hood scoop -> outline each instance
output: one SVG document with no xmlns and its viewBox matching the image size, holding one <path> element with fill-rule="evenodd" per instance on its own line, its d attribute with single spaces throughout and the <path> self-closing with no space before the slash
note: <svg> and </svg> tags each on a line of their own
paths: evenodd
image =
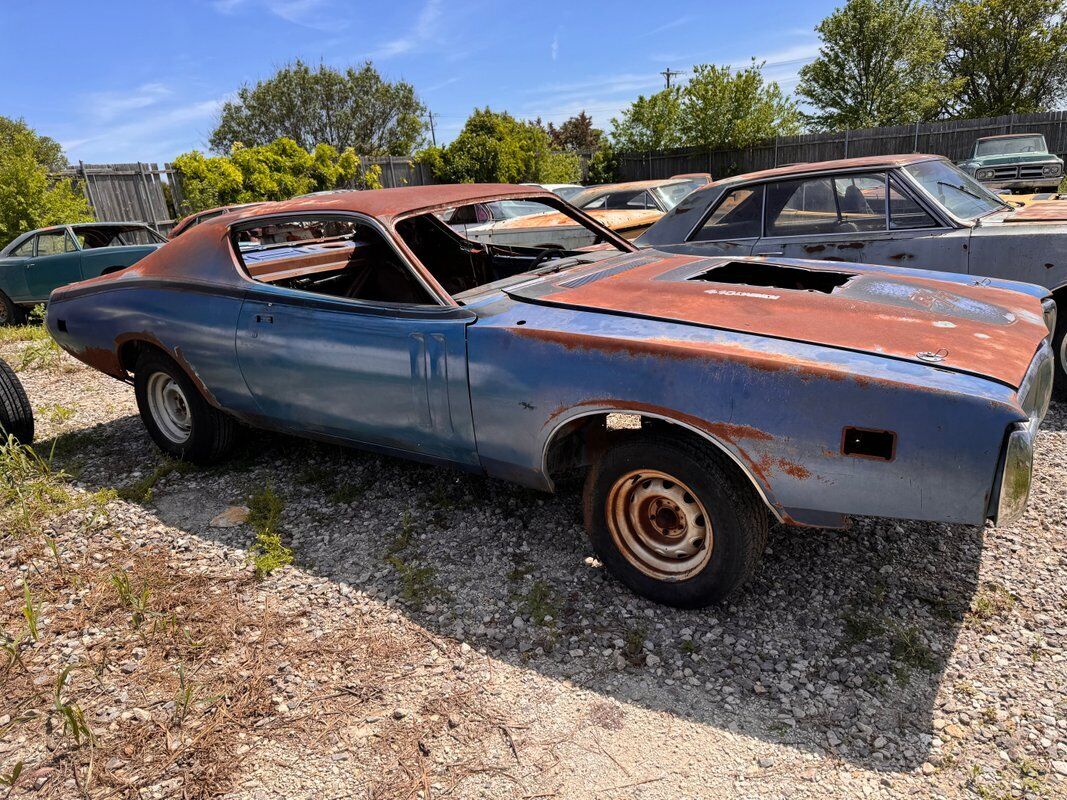
<svg viewBox="0 0 1067 800">
<path fill-rule="evenodd" d="M 754 287 L 799 291 L 819 292 L 829 294 L 844 286 L 851 280 L 856 277 L 856 273 L 848 273 L 825 270 L 813 270 L 762 262 L 729 262 L 709 269 L 703 270 L 686 278 L 692 281 L 706 281 L 719 284 L 733 284 Z"/>
</svg>

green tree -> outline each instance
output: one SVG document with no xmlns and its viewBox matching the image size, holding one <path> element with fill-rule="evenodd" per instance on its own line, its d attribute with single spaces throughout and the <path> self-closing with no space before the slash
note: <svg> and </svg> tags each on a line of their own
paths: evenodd
<svg viewBox="0 0 1067 800">
<path fill-rule="evenodd" d="M 682 101 L 681 88 L 673 87 L 647 97 L 640 95 L 619 117 L 612 120 L 611 140 L 618 151 L 647 151 L 682 146 L 683 140 L 680 124 Z"/>
<path fill-rule="evenodd" d="M 350 67 L 342 72 L 321 64 L 316 70 L 299 60 L 281 68 L 271 77 L 252 86 L 246 84 L 239 89 L 235 99 L 224 104 L 218 124 L 210 138 L 210 146 L 216 153 L 228 153 L 236 142 L 251 146 L 265 145 L 281 138 L 288 138 L 309 151 L 321 142 L 342 151 L 352 147 L 360 155 L 407 155 L 421 144 L 426 126 L 424 120 L 425 108 L 419 100 L 412 85 L 403 81 L 389 82 L 382 77 L 368 60 L 358 70 Z"/>
<path fill-rule="evenodd" d="M 850 0 L 815 27 L 821 39 L 820 56 L 800 69 L 800 82 L 795 92 L 816 110 L 808 118 L 813 127 L 830 130 L 883 126 L 933 119 L 944 112 L 958 88 L 958 82 L 950 78 L 944 66 L 945 42 L 935 10 L 917 0 Z"/>
<path fill-rule="evenodd" d="M 303 194 L 357 184 L 362 188 L 380 188 L 380 169 L 374 166 L 362 173 L 359 159 L 351 147 L 342 152 L 327 144 L 319 144 L 310 153 L 291 139 L 281 138 L 266 145 L 250 147 L 238 144 L 233 147 L 230 155 L 210 157 L 196 150 L 178 156 L 173 163 L 180 175 L 184 204 L 182 213 L 190 213 L 211 207 L 262 200 L 280 200 Z"/>
<path fill-rule="evenodd" d="M 599 146 L 594 152 L 589 160 L 587 176 L 587 180 L 589 184 L 608 183 L 616 181 L 618 177 L 618 157 L 614 148 L 607 140 L 602 140 Z"/>
<path fill-rule="evenodd" d="M 735 71 L 729 66 L 699 65 L 693 66 L 692 77 L 683 90 L 679 126 L 684 144 L 710 149 L 743 148 L 778 135 L 791 135 L 801 132 L 801 115 L 794 101 L 785 96 L 776 82 L 765 80 L 762 74 L 763 65 L 753 61 L 750 66 Z"/>
<path fill-rule="evenodd" d="M 547 129 L 553 145 L 558 150 L 588 151 L 597 149 L 604 132 L 594 127 L 591 117 L 583 110 L 577 115 L 571 117 L 565 121 L 557 128 L 550 122 Z"/>
<path fill-rule="evenodd" d="M 520 183 L 526 182 L 547 183 L 575 182 L 580 176 L 580 162 L 576 153 L 554 152 L 549 134 L 539 123 L 518 120 L 507 113 L 498 113 L 486 108 L 472 112 L 458 136 L 447 147 L 427 148 L 417 158 L 428 165 L 437 179 L 444 182 L 460 183 L 481 182 Z"/>
<path fill-rule="evenodd" d="M 963 116 L 980 117 L 1019 113 L 1031 113 L 1055 108 L 1064 98 L 1067 87 L 1067 22 L 1063 0 L 942 0 L 937 7 L 945 28 L 947 41 L 947 68 L 959 81 L 956 112 Z"/>
<path fill-rule="evenodd" d="M 22 121 L 0 116 L 0 248 L 27 230 L 58 224 L 92 221 L 93 214 L 84 196 L 74 188 L 70 180 L 54 178 L 53 173 L 67 166 L 67 162 L 58 143 L 48 137 L 39 135 Z"/>
</svg>

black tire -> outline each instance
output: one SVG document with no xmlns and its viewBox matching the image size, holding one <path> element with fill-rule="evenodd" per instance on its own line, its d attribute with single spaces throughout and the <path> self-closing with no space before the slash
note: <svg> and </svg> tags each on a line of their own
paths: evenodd
<svg viewBox="0 0 1067 800">
<path fill-rule="evenodd" d="M 5 326 L 22 324 L 25 320 L 25 313 L 21 306 L 16 304 L 4 293 L 0 290 L 0 327 Z"/>
<path fill-rule="evenodd" d="M 172 359 L 159 350 L 145 350 L 137 361 L 134 378 L 135 394 L 141 418 L 149 435 L 160 449 L 175 458 L 199 464 L 210 464 L 222 460 L 233 447 L 237 429 L 236 422 L 209 404 L 189 377 Z M 150 385 L 156 375 L 167 376 L 180 389 L 189 424 L 187 438 L 180 442 L 165 432 L 153 412 L 149 397 Z"/>
<path fill-rule="evenodd" d="M 0 435 L 4 444 L 10 434 L 21 444 L 27 446 L 33 443 L 35 428 L 32 408 L 24 389 L 17 376 L 7 363 L 0 359 Z"/>
<path fill-rule="evenodd" d="M 1067 296 L 1058 309 L 1058 322 L 1053 338 L 1053 348 L 1055 359 L 1055 372 L 1053 392 L 1053 398 L 1062 401 L 1067 401 Z"/>
<path fill-rule="evenodd" d="M 756 572 L 767 541 L 768 519 L 766 508 L 749 481 L 729 459 L 711 446 L 668 433 L 644 434 L 623 440 L 608 449 L 591 468 L 587 477 L 584 497 L 585 525 L 596 555 L 612 574 L 638 594 L 662 604 L 683 608 L 697 608 L 725 601 L 737 594 Z M 636 566 L 617 544 L 608 519 L 612 487 L 638 485 L 622 479 L 633 471 L 657 470 L 673 477 L 697 498 L 709 518 L 712 541 L 711 552 L 699 567 L 679 578 L 656 577 Z"/>
</svg>

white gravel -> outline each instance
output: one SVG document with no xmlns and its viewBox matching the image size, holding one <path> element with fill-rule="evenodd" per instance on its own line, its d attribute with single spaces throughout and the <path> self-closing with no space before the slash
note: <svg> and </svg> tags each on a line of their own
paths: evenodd
<svg viewBox="0 0 1067 800">
<path fill-rule="evenodd" d="M 241 759 L 228 799 L 389 796 L 402 784 L 431 797 L 686 798 L 1067 797 L 1067 600 L 1063 578 L 1067 536 L 1067 406 L 1054 404 L 1040 435 L 1031 507 L 1020 524 L 998 530 L 864 518 L 846 532 L 774 527 L 760 575 L 730 607 L 688 612 L 652 605 L 610 580 L 592 557 L 581 527 L 577 486 L 550 497 L 479 477 L 258 433 L 224 468 L 166 475 L 143 505 L 115 501 L 109 507 L 109 525 L 83 534 L 86 553 L 115 546 L 162 546 L 186 570 L 246 574 L 242 551 L 251 541 L 250 527 L 210 528 L 213 518 L 268 483 L 285 500 L 282 524 L 297 561 L 247 590 L 246 601 L 294 613 L 300 620 L 271 657 L 277 717 L 300 713 L 301 726 L 264 729 L 232 746 Z M 76 433 L 62 452 L 84 488 L 126 487 L 162 462 L 137 420 L 131 389 L 64 360 L 65 368 L 21 374 L 39 417 L 39 437 Z M 342 632 L 356 654 L 371 633 L 393 639 L 402 657 L 307 660 L 307 644 Z M 378 688 L 338 725 L 314 702 L 369 665 Z M 0 737 L 0 772 L 18 757 L 37 758 L 33 743 Z M 153 788 L 156 796 L 181 796 L 181 784 Z M 14 559 L 4 558 L 4 585 L 12 585 Z M 16 608 L 22 597 L 9 590 L 3 603 Z"/>
</svg>

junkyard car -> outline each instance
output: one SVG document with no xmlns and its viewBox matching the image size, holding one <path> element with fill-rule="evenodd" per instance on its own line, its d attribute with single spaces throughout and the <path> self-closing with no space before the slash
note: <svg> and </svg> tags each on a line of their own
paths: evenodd
<svg viewBox="0 0 1067 800">
<path fill-rule="evenodd" d="M 578 184 L 561 183 L 555 184 L 539 184 L 527 183 L 521 185 L 528 186 L 533 186 L 544 189 L 558 195 L 568 201 L 572 196 L 586 188 Z"/>
<path fill-rule="evenodd" d="M 85 223 L 35 230 L 21 235 L 0 251 L 0 325 L 19 323 L 24 317 L 26 309 L 46 301 L 51 291 L 59 286 L 123 269 L 157 249 L 166 239 L 142 223 Z"/>
<path fill-rule="evenodd" d="M 251 203 L 214 207 L 190 214 L 181 219 L 169 233 L 169 238 L 174 239 L 189 229 L 207 220 L 223 214 L 242 209 L 253 207 L 262 203 L 255 202 Z"/>
<path fill-rule="evenodd" d="M 1007 189 L 1030 192 L 1057 188 L 1064 176 L 1063 160 L 1049 152 L 1043 135 L 1030 133 L 984 137 L 977 140 L 971 157 L 959 164 L 961 169 L 988 187 L 994 189 Z"/>
<path fill-rule="evenodd" d="M 587 232 L 568 215 L 545 210 L 536 204 L 519 201 L 499 201 L 491 204 L 474 204 L 450 210 L 446 216 L 448 223 L 461 235 L 475 241 L 500 245 L 538 246 L 552 243 L 568 249 L 587 236 Z M 607 227 L 628 239 L 633 239 L 640 235 L 697 186 L 703 185 L 699 176 L 684 178 L 605 184 L 584 188 L 564 199 Z"/>
<path fill-rule="evenodd" d="M 58 290 L 48 306 L 47 328 L 62 347 L 87 364 L 134 385 L 143 423 L 158 446 L 175 457 L 206 463 L 225 456 L 240 422 L 478 472 L 549 491 L 562 475 L 586 468 L 584 517 L 594 549 L 607 568 L 638 592 L 665 603 L 694 607 L 729 597 L 753 574 L 767 538 L 768 514 L 790 525 L 841 526 L 849 513 L 977 524 L 1015 520 L 1028 500 L 1034 434 L 1048 406 L 1052 363 L 1039 286 L 883 267 L 645 252 L 547 192 L 508 186 L 445 185 L 360 192 L 274 204 L 205 222 L 128 270 Z M 587 250 L 485 245 L 460 237 L 436 214 L 462 205 L 518 200 L 544 203 L 585 229 Z M 264 229 L 310 233 L 265 242 Z"/>
<path fill-rule="evenodd" d="M 764 255 L 917 267 L 968 274 L 980 284 L 987 278 L 1003 278 L 1039 284 L 1050 290 L 1061 309 L 1067 307 L 1067 200 L 1036 201 L 1020 208 L 1008 203 L 941 157 L 925 155 L 871 157 L 797 165 L 731 177 L 695 191 L 637 240 L 638 244 L 697 255 Z M 1057 355 L 1057 392 L 1067 394 L 1067 313 L 1061 313 L 1054 344 Z"/>
</svg>

